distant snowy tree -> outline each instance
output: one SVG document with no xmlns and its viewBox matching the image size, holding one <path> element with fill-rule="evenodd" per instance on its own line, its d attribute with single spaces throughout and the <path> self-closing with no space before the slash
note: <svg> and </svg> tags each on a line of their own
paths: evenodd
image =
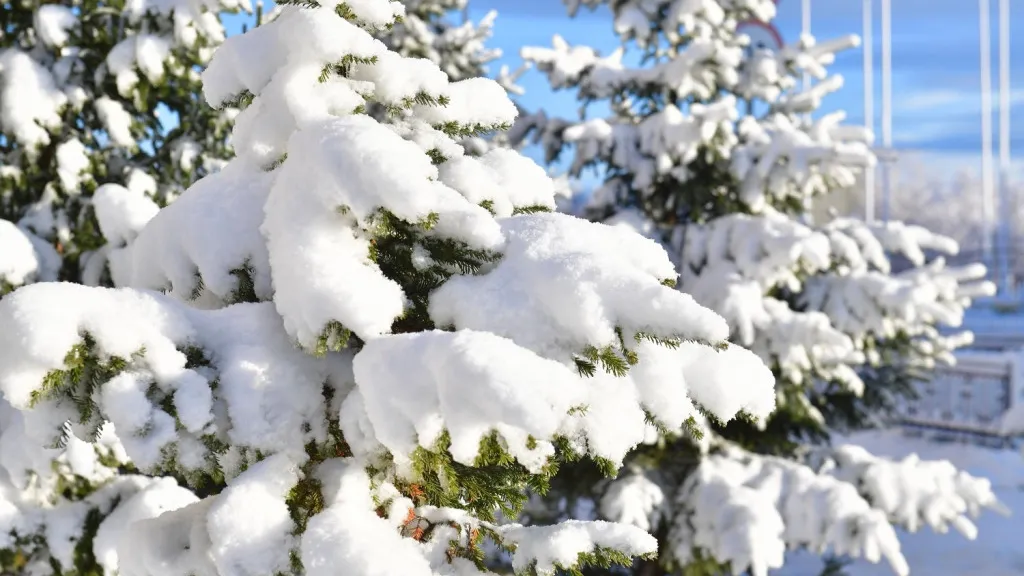
<svg viewBox="0 0 1024 576">
<path fill-rule="evenodd" d="M 678 429 L 707 413 L 723 421 L 766 418 L 776 403 L 771 372 L 755 354 L 724 342 L 730 331 L 723 319 L 673 287 L 677 273 L 662 246 L 633 232 L 553 212 L 555 185 L 537 164 L 513 151 L 497 148 L 478 158 L 465 155 L 459 138 L 512 123 L 516 110 L 498 83 L 478 77 L 454 83 L 431 61 L 401 57 L 372 36 L 404 14 L 401 3 L 384 0 L 285 6 L 268 23 L 225 41 L 202 76 L 204 96 L 213 106 L 241 105 L 231 136 L 236 156 L 222 169 L 201 179 L 141 227 L 124 258 L 132 289 L 43 282 L 19 288 L 0 302 L 0 565 L 5 573 L 143 576 L 390 575 L 415 576 L 488 574 L 489 542 L 506 552 L 498 557 L 520 573 L 550 574 L 579 566 L 607 567 L 656 553 L 657 542 L 641 528 L 608 522 L 566 521 L 535 527 L 501 521 L 518 514 L 530 490 L 542 492 L 562 464 L 582 459 L 613 475 L 630 449 L 654 435 L 654 425 Z M 384 124 L 365 113 L 369 101 L 402 113 Z"/>
<path fill-rule="evenodd" d="M 998 504 L 988 484 L 940 463 L 877 459 L 856 446 L 828 447 L 830 434 L 876 423 L 938 362 L 948 362 L 970 335 L 940 336 L 938 326 L 958 326 L 972 296 L 992 293 L 982 267 L 948 268 L 941 258 L 926 261 L 926 252 L 956 252 L 956 242 L 925 229 L 896 222 L 872 225 L 848 217 L 815 223 L 807 217 L 814 198 L 855 183 L 858 172 L 874 162 L 866 130 L 842 125 L 843 113 L 809 116 L 843 80 L 825 72 L 836 51 L 858 44 L 855 36 L 818 44 L 809 36 L 779 51 L 747 48 L 748 38 L 736 31 L 743 20 L 769 21 L 776 13 L 772 0 L 567 0 L 570 11 L 607 4 L 623 47 L 607 56 L 556 37 L 552 48 L 525 48 L 522 56 L 546 74 L 553 89 L 575 90 L 587 113 L 578 120 L 551 118 L 541 111 L 521 117 L 512 131 L 514 140 L 541 143 L 549 162 L 572 152 L 571 176 L 596 167 L 606 179 L 592 194 L 585 212 L 593 219 L 634 230 L 664 244 L 681 271 L 680 288 L 730 321 L 732 340 L 754 350 L 775 372 L 778 409 L 761 428 L 746 421 L 710 422 L 712 433 L 699 435 L 664 426 L 659 438 L 630 453 L 621 476 L 609 483 L 584 466 L 563 472 L 546 498 L 537 498 L 525 518 L 547 522 L 580 515 L 632 523 L 659 538 L 659 559 L 636 566 L 636 574 L 764 574 L 783 564 L 786 549 L 806 548 L 819 553 L 888 561 L 897 574 L 908 573 L 893 526 L 914 530 L 925 524 L 944 532 L 950 524 L 971 538 L 975 531 L 967 516 Z M 907 272 L 892 274 L 890 257 L 898 254 L 916 265 Z M 625 50 L 641 50 L 643 66 L 634 69 L 623 64 Z M 801 90 L 798 79 L 805 72 L 816 80 L 810 88 Z M 596 102 L 608 103 L 607 113 L 597 109 Z"/>
<path fill-rule="evenodd" d="M 96 284 L 113 282 L 107 261 L 162 204 L 226 160 L 230 113 L 208 109 L 200 100 L 199 70 L 225 35 L 217 15 L 222 10 L 248 9 L 247 0 L 163 0 L 46 2 L 38 0 L 8 0 L 0 3 L 0 294 L 32 280 L 68 279 Z"/>
<path fill-rule="evenodd" d="M 478 24 L 466 19 L 456 24 L 468 14 L 469 0 L 401 0 L 407 12 L 400 23 L 378 34 L 388 47 L 404 56 L 430 59 L 437 64 L 448 76 L 450 80 L 455 81 L 488 75 L 487 64 L 501 56 L 501 49 L 486 48 L 485 43 L 492 34 L 497 12 L 492 10 Z"/>
<path fill-rule="evenodd" d="M 961 252 L 947 256 L 947 262 L 962 264 L 980 261 L 984 256 L 982 248 L 986 228 L 981 204 L 982 184 L 979 171 L 964 167 L 956 169 L 958 162 L 941 154 L 908 151 L 901 154 L 891 167 L 893 183 L 890 201 L 890 214 L 893 219 L 919 226 L 956 240 Z M 997 253 L 1006 248 L 1010 275 L 1018 281 L 1024 278 L 1024 205 L 1020 201 L 1024 196 L 1024 181 L 1011 173 L 1006 190 L 1006 204 L 1000 204 L 997 226 L 1008 225 L 1008 232 L 1006 239 L 998 230 L 993 242 Z M 829 197 L 823 205 L 814 204 L 815 212 L 823 215 L 833 206 L 840 216 L 858 217 L 864 214 L 864 199 L 863 178 L 862 174 L 854 186 L 829 193 Z M 988 271 L 992 274 L 1001 274 L 999 258 L 995 258 L 995 268 Z M 881 190 L 881 179 L 876 176 L 876 189 Z M 897 261 L 896 267 L 901 268 L 906 264 Z"/>
</svg>

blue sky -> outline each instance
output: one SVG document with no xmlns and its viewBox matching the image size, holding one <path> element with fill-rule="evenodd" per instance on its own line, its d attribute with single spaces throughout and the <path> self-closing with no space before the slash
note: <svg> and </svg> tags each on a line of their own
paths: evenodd
<svg viewBox="0 0 1024 576">
<path fill-rule="evenodd" d="M 895 146 L 941 158 L 938 169 L 974 168 L 980 159 L 980 83 L 978 10 L 976 0 L 893 0 L 893 130 Z M 490 46 L 502 49 L 504 55 L 492 68 L 492 74 L 504 63 L 514 69 L 520 64 L 519 47 L 526 45 L 550 46 L 551 36 L 559 33 L 571 43 L 589 44 L 606 54 L 617 46 L 608 11 L 583 11 L 574 19 L 568 19 L 561 0 L 471 0 L 471 17 L 476 21 L 492 8 L 500 12 Z M 1019 0 L 1011 0 L 1015 12 L 1011 18 L 1011 53 L 1018 55 L 1012 66 L 1012 150 L 1018 164 L 1024 155 L 1024 7 Z M 844 89 L 827 99 L 823 111 L 847 109 L 849 123 L 863 124 L 862 52 L 860 48 L 841 53 L 830 70 L 845 77 Z M 856 0 L 812 0 L 812 32 L 817 38 L 826 39 L 861 31 L 861 2 Z M 552 93 L 541 74 L 529 71 L 520 82 L 527 93 L 518 99 L 527 109 L 545 108 L 552 114 L 570 116 L 577 110 L 572 93 Z M 786 41 L 795 40 L 800 31 L 800 1 L 780 0 L 776 26 Z M 997 79 L 996 57 L 996 1 L 993 1 L 993 80 Z M 880 66 L 880 28 L 876 3 L 875 50 L 876 68 Z M 881 111 L 880 72 L 876 70 L 876 111 Z"/>
</svg>

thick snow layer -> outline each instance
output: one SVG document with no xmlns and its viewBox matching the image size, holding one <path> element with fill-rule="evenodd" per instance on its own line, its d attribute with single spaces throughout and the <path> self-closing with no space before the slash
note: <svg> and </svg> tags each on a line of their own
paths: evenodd
<svg viewBox="0 0 1024 576">
<path fill-rule="evenodd" d="M 268 300 L 272 294 L 270 272 L 266 243 L 259 230 L 264 217 L 263 207 L 273 181 L 273 175 L 250 169 L 243 164 L 229 163 L 225 168 L 198 181 L 170 205 L 160 211 L 140 233 L 133 245 L 132 286 L 150 289 L 166 289 L 169 295 L 184 301 L 193 299 L 197 292 L 206 293 L 216 301 L 227 302 L 239 287 L 239 278 L 230 272 L 248 267 L 256 297 Z M 180 234 L 176 231 L 188 228 L 190 234 Z"/>
<path fill-rule="evenodd" d="M 355 357 L 353 369 L 361 400 L 377 441 L 389 450 L 400 466 L 405 466 L 417 445 L 431 448 L 445 429 L 451 438 L 450 452 L 456 462 L 473 465 L 482 439 L 494 428 L 502 435 L 510 453 L 529 469 L 539 472 L 553 451 L 549 443 L 561 427 L 571 408 L 588 403 L 585 384 L 573 370 L 563 364 L 540 357 L 508 340 L 490 333 L 463 330 L 452 333 L 440 331 L 382 337 L 369 342 Z M 528 448 L 528 438 L 534 438 L 536 447 Z M 342 427 L 355 429 L 346 422 L 343 418 Z"/>
<path fill-rule="evenodd" d="M 60 257 L 50 245 L 30 232 L 19 227 L 10 222 L 0 219 L 0 244 L 3 248 L 0 252 L 0 282 L 16 287 L 34 281 L 49 281 L 56 280 L 60 265 Z"/>
<path fill-rule="evenodd" d="M 431 315 L 438 324 L 490 331 L 504 335 L 545 356 L 558 358 L 589 345 L 607 346 L 619 343 L 615 328 L 620 328 L 628 335 L 644 331 L 667 337 L 719 342 L 728 338 L 728 327 L 720 317 L 699 305 L 688 295 L 665 286 L 663 281 L 676 279 L 675 268 L 659 244 L 629 231 L 559 214 L 520 215 L 500 221 L 507 240 L 503 259 L 487 274 L 454 278 L 431 297 Z"/>
<path fill-rule="evenodd" d="M 261 230 L 266 235 L 275 292 L 275 303 L 288 331 L 304 346 L 312 348 L 330 321 L 337 321 L 363 339 L 385 334 L 403 310 L 406 299 L 401 287 L 370 261 L 370 235 L 360 229 L 368 225 L 377 211 L 383 209 L 408 222 L 421 222 L 433 215 L 437 222 L 431 232 L 439 237 L 457 239 L 474 249 L 491 250 L 502 247 L 503 239 L 500 228 L 488 212 L 436 180 L 437 170 L 418 147 L 364 115 L 324 122 L 318 127 L 296 133 L 289 144 L 290 156 L 282 166 L 266 204 L 266 219 Z"/>
</svg>

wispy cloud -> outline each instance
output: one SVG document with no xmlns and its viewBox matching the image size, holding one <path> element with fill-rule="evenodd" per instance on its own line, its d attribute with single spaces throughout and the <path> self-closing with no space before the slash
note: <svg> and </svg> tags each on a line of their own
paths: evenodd
<svg viewBox="0 0 1024 576">
<path fill-rule="evenodd" d="M 953 89 L 919 90 L 900 95 L 895 101 L 895 113 L 905 113 L 910 115 L 940 111 L 947 112 L 951 109 L 967 113 L 980 112 L 980 102 L 981 94 L 980 89 L 976 90 L 957 90 Z M 1024 89 L 1010 91 L 1010 107 L 1017 107 L 1024 103 Z M 993 101 L 995 104 L 997 95 L 993 91 Z"/>
</svg>

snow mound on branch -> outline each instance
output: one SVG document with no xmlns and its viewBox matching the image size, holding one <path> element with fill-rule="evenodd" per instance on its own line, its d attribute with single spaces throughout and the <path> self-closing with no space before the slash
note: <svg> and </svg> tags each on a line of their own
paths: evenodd
<svg viewBox="0 0 1024 576">
<path fill-rule="evenodd" d="M 533 565 L 539 575 L 550 576 L 557 572 L 557 568 L 571 566 L 577 563 L 578 554 L 589 552 L 598 547 L 619 550 L 630 556 L 640 556 L 656 553 L 658 544 L 654 537 L 634 527 L 608 522 L 571 520 L 548 526 L 515 526 L 503 527 L 502 534 L 507 541 L 516 545 L 512 560 L 513 570 L 524 571 Z"/>
<path fill-rule="evenodd" d="M 470 203 L 461 195 L 437 181 L 437 169 L 418 147 L 366 116 L 354 116 L 328 121 L 295 134 L 289 146 L 290 157 L 280 169 L 265 208 L 266 219 L 261 229 L 266 237 L 275 292 L 274 302 L 285 321 L 286 329 L 304 346 L 312 349 L 330 321 L 337 321 L 361 338 L 368 339 L 388 332 L 394 320 L 403 313 L 406 298 L 400 286 L 384 274 L 370 258 L 373 220 L 382 209 L 409 223 L 432 221 L 427 234 L 464 241 L 470 248 L 488 250 L 499 249 L 504 241 L 499 226 L 485 209 Z"/>
<path fill-rule="evenodd" d="M 239 277 L 231 271 L 248 270 L 255 296 L 264 301 L 272 296 L 270 267 L 265 240 L 259 229 L 264 217 L 264 206 L 275 176 L 233 161 L 219 171 L 198 181 L 176 200 L 157 214 L 140 233 L 133 245 L 132 286 L 149 289 L 166 289 L 169 295 L 182 301 L 192 300 L 196 296 L 216 307 L 232 300 L 239 287 Z M 189 234 L 178 234 L 183 229 L 189 230 Z"/>
<path fill-rule="evenodd" d="M 476 124 L 487 127 L 511 123 L 517 115 L 517 109 L 508 97 L 504 89 L 497 83 L 487 78 L 470 78 L 449 84 L 444 93 L 450 101 L 446 106 L 417 106 L 414 112 L 424 120 L 434 125 L 454 122 L 460 124 Z"/>
<path fill-rule="evenodd" d="M 0 220 L 0 246 L 4 247 L 0 253 L 0 283 L 15 287 L 35 281 L 51 281 L 56 280 L 60 265 L 60 257 L 50 245 L 30 232 L 21 228 L 6 220 Z"/>
<path fill-rule="evenodd" d="M 555 184 L 545 171 L 531 159 L 511 150 L 496 147 L 479 158 L 468 156 L 454 157 L 438 166 L 439 180 L 459 192 L 474 204 L 490 203 L 490 210 L 498 217 L 513 216 L 517 207 L 534 207 L 555 208 Z"/>
<path fill-rule="evenodd" d="M 420 545 L 411 539 L 403 537 L 389 520 L 378 516 L 369 477 L 358 465 L 334 459 L 321 465 L 317 475 L 324 480 L 327 505 L 324 511 L 312 518 L 302 539 L 301 556 L 304 568 L 310 576 L 329 576 L 339 573 L 352 573 L 382 575 L 398 572 L 412 576 L 431 576 L 435 574 Z"/>
<path fill-rule="evenodd" d="M 467 465 L 474 464 L 482 438 L 496 430 L 510 454 L 527 468 L 539 472 L 554 449 L 550 442 L 557 436 L 568 436 L 585 452 L 620 464 L 626 453 L 643 441 L 646 432 L 645 407 L 668 426 L 680 428 L 695 412 L 690 395 L 723 421 L 731 420 L 741 408 L 762 419 L 774 408 L 771 374 L 755 356 L 735 350 L 718 353 L 706 346 L 685 345 L 682 354 L 647 343 L 630 375 L 618 378 L 602 373 L 585 379 L 563 364 L 541 357 L 509 340 L 489 333 L 462 330 L 386 336 L 370 341 L 355 357 L 354 368 L 357 390 L 342 407 L 342 425 L 350 433 L 345 437 L 359 454 L 370 454 L 379 444 L 388 449 L 406 474 L 416 447 L 431 449 L 446 430 L 454 460 Z M 582 414 L 571 409 L 583 406 Z"/>
<path fill-rule="evenodd" d="M 131 123 L 132 119 L 130 115 L 122 104 L 106 96 L 102 96 L 96 100 L 95 104 L 99 117 L 104 124 L 112 142 L 116 145 L 129 149 L 136 145 L 136 141 L 131 131 Z"/>
<path fill-rule="evenodd" d="M 666 496 L 662 487 L 641 471 L 633 471 L 622 474 L 612 481 L 602 495 L 598 505 L 601 516 L 617 522 L 635 526 L 647 532 L 654 532 L 660 524 L 667 507 Z"/>
<path fill-rule="evenodd" d="M 449 450 L 455 461 L 470 466 L 474 463 L 482 439 L 494 429 L 503 437 L 510 453 L 537 474 L 555 450 L 548 441 L 553 438 L 572 407 L 584 403 L 586 395 L 585 385 L 571 369 L 560 363 L 542 358 L 508 340 L 490 333 L 462 330 L 454 333 L 438 331 L 389 336 L 372 340 L 356 355 L 353 367 L 360 396 L 350 396 L 352 402 L 361 400 L 376 439 L 391 452 L 400 468 L 404 468 L 416 447 L 432 448 L 444 430 L 448 431 L 451 443 Z M 347 429 L 359 429 L 346 423 L 341 424 Z M 532 437 L 535 446 L 528 449 Z"/>
<path fill-rule="evenodd" d="M 690 296 L 664 285 L 678 276 L 673 265 L 659 244 L 624 229 L 592 223 L 564 214 L 531 214 L 499 220 L 507 240 L 503 259 L 484 275 L 455 277 L 431 295 L 431 317 L 439 324 L 497 333 L 547 357 L 563 358 L 590 345 L 601 347 L 618 344 L 617 327 L 630 339 L 636 332 L 721 343 L 728 337 L 728 326 L 719 316 L 699 305 Z"/>
<path fill-rule="evenodd" d="M 115 286 L 126 286 L 130 284 L 132 276 L 132 255 L 131 246 L 140 231 L 159 211 L 159 207 L 138 188 L 128 188 L 115 184 L 104 184 L 96 190 L 91 200 L 94 212 L 106 244 L 96 251 L 87 253 L 81 258 L 82 274 L 82 282 L 87 285 L 100 285 L 104 269 L 109 271 L 110 279 Z"/>
<path fill-rule="evenodd" d="M 142 193 L 116 184 L 106 184 L 99 187 L 93 194 L 92 202 L 101 232 L 108 242 L 117 246 L 123 246 L 133 241 L 139 232 L 159 211 L 159 207 Z"/>
</svg>

